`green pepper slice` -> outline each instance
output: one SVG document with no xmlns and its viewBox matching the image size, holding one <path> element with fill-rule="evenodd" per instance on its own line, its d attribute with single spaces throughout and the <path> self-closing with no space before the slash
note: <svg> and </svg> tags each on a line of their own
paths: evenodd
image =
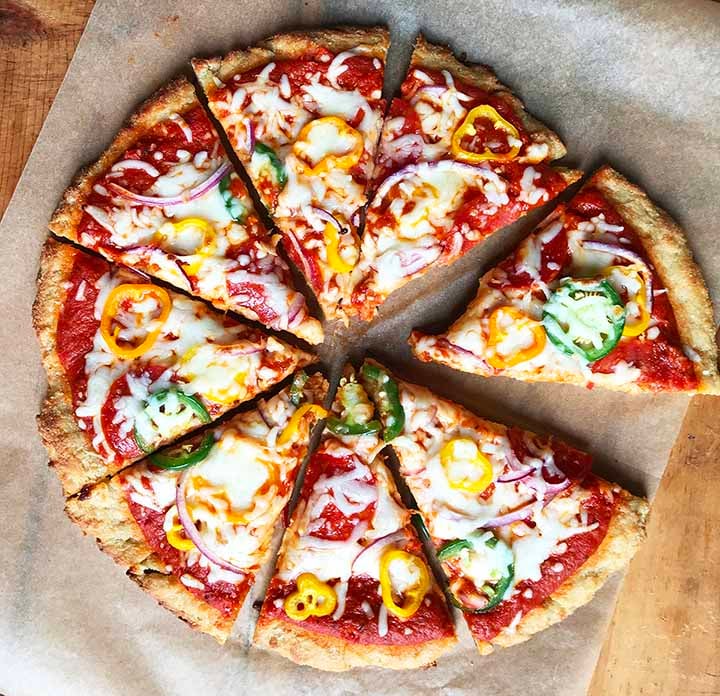
<svg viewBox="0 0 720 696">
<path fill-rule="evenodd" d="M 225 207 L 231 217 L 234 221 L 242 223 L 246 218 L 248 211 L 245 205 L 238 198 L 234 197 L 230 190 L 231 178 L 238 175 L 230 173 L 221 180 L 219 186 L 219 190 L 223 199 Z"/>
<path fill-rule="evenodd" d="M 289 398 L 292 405 L 298 407 L 304 398 L 303 390 L 309 378 L 308 374 L 304 370 L 300 370 L 295 375 L 289 389 Z"/>
<path fill-rule="evenodd" d="M 359 435 L 379 432 L 382 428 L 382 424 L 377 420 L 371 420 L 374 409 L 363 386 L 357 382 L 349 381 L 339 387 L 338 397 L 343 409 L 343 419 L 331 417 L 326 420 L 326 427 L 335 434 L 342 435 Z"/>
<path fill-rule="evenodd" d="M 284 188 L 287 182 L 287 174 L 284 166 L 280 159 L 273 149 L 261 142 L 256 142 L 254 152 L 267 159 L 269 165 L 274 175 L 275 180 L 280 189 Z"/>
<path fill-rule="evenodd" d="M 566 354 L 578 356 L 588 362 L 593 362 L 607 355 L 618 343 L 622 335 L 626 318 L 625 308 L 618 294 L 606 280 L 570 280 L 560 285 L 550 297 L 544 306 L 542 323 L 548 337 L 555 346 Z"/>
<path fill-rule="evenodd" d="M 487 598 L 487 602 L 480 608 L 470 607 L 465 604 L 450 590 L 449 594 L 451 602 L 458 608 L 467 613 L 486 613 L 492 610 L 502 601 L 514 578 L 514 561 L 507 565 L 506 571 L 494 585 L 486 582 L 479 591 Z M 468 550 L 471 555 L 477 544 L 482 543 L 489 548 L 494 550 L 500 545 L 502 551 L 509 552 L 509 547 L 495 536 L 486 537 L 489 532 L 481 531 L 471 533 L 466 539 L 457 539 L 448 542 L 441 547 L 437 554 L 438 560 L 446 561 L 456 557 L 464 550 Z"/>
<path fill-rule="evenodd" d="M 167 470 L 180 470 L 185 469 L 206 459 L 214 445 L 215 441 L 213 434 L 208 431 L 197 446 L 190 444 L 183 444 L 175 445 L 170 448 L 157 452 L 149 454 L 149 458 L 154 466 Z"/>
<path fill-rule="evenodd" d="M 212 418 L 202 403 L 195 397 L 187 394 L 175 387 L 159 390 L 151 395 L 149 399 L 145 404 L 145 413 L 154 408 L 162 411 L 164 405 L 171 394 L 175 395 L 179 402 L 184 407 L 190 408 L 203 424 L 211 423 Z M 134 438 L 140 450 L 145 453 L 148 454 L 155 450 L 152 444 L 147 443 L 135 426 L 133 433 Z M 181 408 L 172 414 L 166 413 L 170 417 L 179 415 L 185 408 Z"/>
<path fill-rule="evenodd" d="M 384 369 L 377 365 L 369 363 L 363 363 L 360 374 L 361 382 L 377 407 L 383 427 L 383 438 L 385 442 L 389 442 L 402 433 L 405 423 L 405 412 L 400 402 L 399 391 L 397 383 Z"/>
</svg>

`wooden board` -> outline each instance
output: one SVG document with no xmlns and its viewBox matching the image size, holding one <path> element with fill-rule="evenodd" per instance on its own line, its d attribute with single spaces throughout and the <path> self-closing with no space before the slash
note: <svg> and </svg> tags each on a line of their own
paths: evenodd
<svg viewBox="0 0 720 696">
<path fill-rule="evenodd" d="M 629 569 L 590 691 L 591 696 L 654 694 L 720 694 L 720 505 L 716 499 L 720 488 L 720 419 L 720 398 L 696 397 L 692 402 L 653 506 L 648 541 Z M 92 0 L 35 0 L 28 2 L 0 0 L 0 158 L 0 214 L 4 211 L 23 166 L 64 75 L 93 4 Z"/>
</svg>

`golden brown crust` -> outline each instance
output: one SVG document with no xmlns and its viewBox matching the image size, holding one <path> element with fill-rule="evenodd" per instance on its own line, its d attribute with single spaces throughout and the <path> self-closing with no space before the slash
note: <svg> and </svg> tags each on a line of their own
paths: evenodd
<svg viewBox="0 0 720 696">
<path fill-rule="evenodd" d="M 197 58 L 192 60 L 193 68 L 206 94 L 211 94 L 216 87 L 214 77 L 224 82 L 234 74 L 248 71 L 267 64 L 273 60 L 283 60 L 299 58 L 318 46 L 324 47 L 336 54 L 362 45 L 368 46 L 370 55 L 384 60 L 389 44 L 389 33 L 385 27 L 358 28 L 346 27 L 339 28 L 292 32 L 275 35 L 246 50 L 234 50 L 222 57 L 205 59 Z"/>
<path fill-rule="evenodd" d="M 699 356 L 699 362 L 693 363 L 700 385 L 697 392 L 720 394 L 720 377 L 718 373 L 718 350 L 715 338 L 715 327 L 712 304 L 701 272 L 694 260 L 684 232 L 670 216 L 651 201 L 647 194 L 609 166 L 602 166 L 589 180 L 585 186 L 598 188 L 621 215 L 637 232 L 646 252 L 656 269 L 667 291 L 676 319 L 679 333 L 683 344 L 693 349 Z"/>
<path fill-rule="evenodd" d="M 65 510 L 67 514 L 82 530 L 88 536 L 94 537 L 100 549 L 106 553 L 118 563 L 127 567 L 143 563 L 153 553 L 133 515 L 128 504 L 122 484 L 117 476 L 88 487 L 82 492 L 66 500 Z"/>
<path fill-rule="evenodd" d="M 478 642 L 478 648 L 481 654 L 492 653 L 493 645 L 508 647 L 528 640 L 531 636 L 566 618 L 580 607 L 588 603 L 613 573 L 622 569 L 629 563 L 646 535 L 646 524 L 650 506 L 646 500 L 632 495 L 626 491 L 612 486 L 619 499 L 606 535 L 599 547 L 578 572 L 563 583 L 542 605 L 523 616 L 513 631 L 504 631 L 490 642 Z"/>
<path fill-rule="evenodd" d="M 65 283 L 71 271 L 75 257 L 80 252 L 72 247 L 49 238 L 43 248 L 37 284 L 38 289 L 32 310 L 32 319 L 41 349 L 41 359 L 48 378 L 48 390 L 37 419 L 38 429 L 51 461 L 59 477 L 66 496 L 74 494 L 89 481 L 97 480 L 120 469 L 120 465 L 109 464 L 93 450 L 85 433 L 78 427 L 74 412 L 71 391 L 57 353 L 56 336 L 58 318 L 66 297 Z"/>
<path fill-rule="evenodd" d="M 49 227 L 55 234 L 77 242 L 77 230 L 82 214 L 82 206 L 94 183 L 140 138 L 149 130 L 175 113 L 182 114 L 195 106 L 199 103 L 193 86 L 185 77 L 180 77 L 157 91 L 136 110 L 116 136 L 110 145 L 96 162 L 80 170 L 71 185 L 65 192 L 49 223 Z"/>
<path fill-rule="evenodd" d="M 360 644 L 349 642 L 340 637 L 316 633 L 296 624 L 279 619 L 260 616 L 256 629 L 254 639 L 256 645 L 279 653 L 297 664 L 306 665 L 322 670 L 338 672 L 364 666 L 374 666 L 392 669 L 410 669 L 429 665 L 454 645 L 457 639 L 453 636 L 429 641 L 421 644 L 397 646 Z"/>
<path fill-rule="evenodd" d="M 245 586 L 237 604 L 232 611 L 226 614 L 208 604 L 188 590 L 175 576 L 163 573 L 151 567 L 138 566 L 130 569 L 126 574 L 161 605 L 194 628 L 212 636 L 221 644 L 227 640 L 249 589 L 249 585 Z"/>
<path fill-rule="evenodd" d="M 563 157 L 567 151 L 558 135 L 528 113 L 523 104 L 508 88 L 500 82 L 492 70 L 486 66 L 478 64 L 466 64 L 457 59 L 449 47 L 428 43 L 421 34 L 416 40 L 414 51 L 411 58 L 411 66 L 436 70 L 446 70 L 459 80 L 483 90 L 500 96 L 511 104 L 513 109 L 533 142 L 548 144 L 548 162 Z"/>
</svg>

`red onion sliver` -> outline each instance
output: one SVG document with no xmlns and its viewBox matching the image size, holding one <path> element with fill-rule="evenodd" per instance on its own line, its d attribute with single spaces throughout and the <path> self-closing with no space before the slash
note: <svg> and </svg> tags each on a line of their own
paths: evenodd
<svg viewBox="0 0 720 696">
<path fill-rule="evenodd" d="M 652 312 L 653 295 L 652 278 L 652 273 L 643 259 L 635 252 L 617 245 L 587 240 L 581 242 L 582 246 L 589 250 L 602 252 L 631 261 L 639 266 L 644 270 L 645 280 L 646 308 L 649 314 Z"/>
<path fill-rule="evenodd" d="M 252 155 L 254 151 L 255 143 L 255 129 L 254 125 L 250 119 L 248 117 L 243 121 L 246 129 L 246 137 L 245 144 L 248 154 Z"/>
<path fill-rule="evenodd" d="M 518 521 L 522 521 L 531 516 L 536 501 L 532 501 L 519 509 L 491 519 L 481 524 L 480 527 L 486 529 L 495 528 L 505 526 Z"/>
<path fill-rule="evenodd" d="M 267 409 L 267 404 L 262 398 L 257 404 L 257 410 L 263 421 L 267 427 L 271 429 L 278 425 L 270 415 Z"/>
<path fill-rule="evenodd" d="M 311 281 L 313 277 L 312 270 L 301 246 L 294 233 L 289 229 L 285 231 L 285 236 L 290 242 L 295 252 L 299 259 L 304 274 L 308 281 Z"/>
<path fill-rule="evenodd" d="M 362 549 L 355 557 L 351 564 L 351 572 L 357 561 L 371 548 L 382 542 L 389 543 L 396 540 L 394 537 L 398 540 L 407 538 L 407 535 L 404 529 L 400 529 L 385 535 L 373 541 Z"/>
<path fill-rule="evenodd" d="M 534 471 L 534 467 L 526 467 L 528 468 L 517 470 L 513 470 L 497 478 L 497 482 L 504 483 L 516 482 L 526 478 Z"/>
<path fill-rule="evenodd" d="M 226 561 L 208 547 L 202 538 L 190 516 L 187 506 L 185 492 L 185 488 L 187 480 L 192 471 L 192 468 L 184 470 L 177 482 L 176 499 L 176 503 L 178 510 L 178 515 L 186 535 L 195 545 L 200 552 L 210 561 L 216 565 L 228 571 L 242 575 L 245 575 L 245 570 Z"/>
<path fill-rule="evenodd" d="M 418 134 L 406 134 L 386 143 L 383 148 L 383 152 L 394 162 L 402 162 L 408 159 L 419 157 L 423 153 L 424 142 L 423 138 Z"/>
<path fill-rule="evenodd" d="M 214 188 L 231 169 L 231 163 L 225 162 L 211 175 L 204 181 L 188 191 L 178 196 L 168 197 L 160 197 L 148 196 L 137 194 L 126 189 L 113 182 L 108 183 L 108 187 L 116 194 L 130 201 L 150 207 L 166 207 L 186 203 L 199 197 Z"/>
<path fill-rule="evenodd" d="M 311 206 L 311 209 L 316 216 L 321 219 L 334 225 L 340 234 L 345 230 L 336 217 L 329 212 L 322 208 Z"/>
</svg>

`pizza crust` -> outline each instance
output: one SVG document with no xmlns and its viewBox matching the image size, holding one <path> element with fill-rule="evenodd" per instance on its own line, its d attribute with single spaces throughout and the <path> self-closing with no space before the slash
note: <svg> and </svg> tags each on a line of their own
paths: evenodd
<svg viewBox="0 0 720 696">
<path fill-rule="evenodd" d="M 293 32 L 275 35 L 246 50 L 234 50 L 222 57 L 205 59 L 199 58 L 192 59 L 192 65 L 198 79 L 206 94 L 210 95 L 217 88 L 215 77 L 223 83 L 236 73 L 242 73 L 265 65 L 274 60 L 285 60 L 299 58 L 317 46 L 322 46 L 336 54 L 356 47 L 361 44 L 369 47 L 369 55 L 384 60 L 389 44 L 389 33 L 385 27 L 360 28 L 340 27 L 335 29 Z"/>
<path fill-rule="evenodd" d="M 646 524 L 650 506 L 646 500 L 632 495 L 625 490 L 614 488 L 619 499 L 606 535 L 599 547 L 574 576 L 569 579 L 539 607 L 532 610 L 521 619 L 513 631 L 506 629 L 489 642 L 477 642 L 478 649 L 481 654 L 488 654 L 493 651 L 493 646 L 509 647 L 528 640 L 531 636 L 566 618 L 577 609 L 591 601 L 596 593 L 605 583 L 611 574 L 624 568 L 632 558 L 646 535 Z"/>
<path fill-rule="evenodd" d="M 214 637 L 219 644 L 224 644 L 230 635 L 232 628 L 249 589 L 249 585 L 246 583 L 238 604 L 229 614 L 225 614 L 208 604 L 192 593 L 174 576 L 162 572 L 152 565 L 131 567 L 126 574 L 162 606 L 170 611 L 193 628 Z"/>
<path fill-rule="evenodd" d="M 415 67 L 449 71 L 453 76 L 466 83 L 501 97 L 510 103 L 532 141 L 539 144 L 548 144 L 548 161 L 562 158 L 568 151 L 556 133 L 551 130 L 527 112 L 522 102 L 504 85 L 499 80 L 491 69 L 481 64 L 466 64 L 457 59 L 449 47 L 429 43 L 421 34 L 416 40 L 411 60 L 411 67 Z"/>
<path fill-rule="evenodd" d="M 580 188 L 595 187 L 609 200 L 619 213 L 637 232 L 646 254 L 655 267 L 667 291 L 676 319 L 681 341 L 697 353 L 699 360 L 693 363 L 699 386 L 692 393 L 720 394 L 720 378 L 717 365 L 718 355 L 712 304 L 701 272 L 694 260 L 683 231 L 666 212 L 657 207 L 639 187 L 631 183 L 609 166 L 603 166 Z M 587 386 L 588 380 L 580 373 L 553 373 L 551 378 L 542 372 L 515 369 L 497 375 L 492 369 L 479 363 L 470 366 L 471 357 L 467 358 L 455 351 L 439 349 L 432 338 L 444 338 L 468 325 L 476 325 L 480 313 L 475 309 L 481 301 L 476 297 L 470 303 L 461 317 L 442 335 L 432 336 L 416 330 L 410 334 L 409 343 L 415 356 L 425 362 L 435 361 L 457 370 L 490 377 L 499 376 L 526 382 L 551 382 Z M 634 394 L 641 394 L 653 391 L 634 382 L 617 383 L 613 374 L 593 373 L 592 383 L 607 389 Z"/>
<path fill-rule="evenodd" d="M 185 77 L 180 77 L 162 88 L 141 104 L 118 133 L 113 141 L 96 162 L 80 170 L 71 185 L 65 192 L 49 223 L 50 230 L 60 236 L 78 242 L 77 227 L 82 216 L 82 207 L 95 182 L 99 178 L 141 137 L 149 130 L 175 113 L 182 114 L 199 104 L 193 85 Z"/>
<path fill-rule="evenodd" d="M 718 349 L 715 337 L 715 327 L 712 304 L 701 272 L 693 257 L 684 232 L 670 216 L 651 201 L 647 194 L 609 166 L 602 166 L 585 185 L 597 187 L 638 233 L 646 253 L 655 267 L 667 291 L 677 322 L 678 329 L 683 344 L 692 348 L 699 355 L 699 362 L 694 363 L 695 371 L 699 381 L 698 393 L 720 394 L 720 377 L 718 373 Z"/>
<path fill-rule="evenodd" d="M 66 297 L 64 285 L 71 272 L 75 257 L 79 252 L 73 247 L 48 238 L 42 252 L 37 283 L 38 288 L 32 311 L 32 321 L 41 349 L 41 359 L 48 378 L 48 390 L 37 419 L 39 433 L 50 458 L 50 463 L 59 477 L 66 496 L 76 494 L 85 484 L 113 473 L 121 468 L 121 464 L 108 463 L 92 449 L 87 436 L 78 426 L 74 412 L 72 394 L 57 352 L 56 335 L 58 318 Z"/>
<path fill-rule="evenodd" d="M 432 640 L 421 644 L 398 646 L 358 644 L 349 642 L 337 636 L 315 633 L 295 623 L 275 618 L 260 617 L 253 640 L 257 646 L 277 652 L 297 664 L 310 666 L 321 670 L 337 672 L 344 671 L 357 667 L 372 666 L 398 670 L 429 666 L 455 644 L 457 640 L 455 636 Z"/>
<path fill-rule="evenodd" d="M 165 565 L 148 544 L 129 507 L 122 484 L 117 476 L 91 486 L 66 501 L 65 512 L 81 528 L 84 534 L 95 538 L 98 547 L 126 570 L 128 577 L 156 599 L 158 603 L 195 628 L 211 635 L 222 644 L 227 639 L 250 586 L 248 582 L 235 610 L 226 616 L 187 589 L 175 576 L 168 573 Z"/>
</svg>

